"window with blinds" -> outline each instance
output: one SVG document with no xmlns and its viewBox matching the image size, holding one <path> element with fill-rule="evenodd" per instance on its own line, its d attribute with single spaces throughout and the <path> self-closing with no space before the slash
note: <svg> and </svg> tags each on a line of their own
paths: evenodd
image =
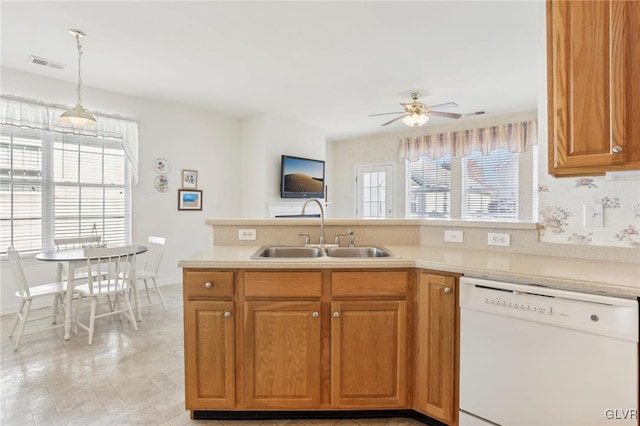
<svg viewBox="0 0 640 426">
<path fill-rule="evenodd" d="M 462 217 L 473 219 L 518 219 L 519 169 L 518 154 L 510 152 L 502 147 L 492 151 L 484 157 L 479 151 L 474 151 L 463 159 L 462 176 L 463 198 Z"/>
<path fill-rule="evenodd" d="M 451 214 L 451 155 L 447 155 L 437 160 L 433 160 L 426 157 L 422 157 L 417 161 L 409 163 L 409 181 L 410 217 L 415 218 L 425 218 L 434 217 L 449 218 Z"/>
<path fill-rule="evenodd" d="M 11 245 L 23 252 L 35 252 L 52 246 L 53 238 L 77 237 L 99 235 L 111 245 L 125 245 L 129 240 L 130 195 L 128 163 L 120 140 L 98 137 L 82 136 L 2 126 L 0 142 L 1 152 L 0 165 L 2 169 L 0 196 L 2 203 L 1 216 L 0 253 L 6 253 L 6 248 Z"/>
</svg>

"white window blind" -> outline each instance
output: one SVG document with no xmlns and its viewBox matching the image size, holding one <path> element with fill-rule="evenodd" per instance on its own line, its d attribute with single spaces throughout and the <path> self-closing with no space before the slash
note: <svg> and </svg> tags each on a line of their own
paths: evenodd
<svg viewBox="0 0 640 426">
<path fill-rule="evenodd" d="M 6 249 L 12 244 L 21 250 L 32 251 L 42 247 L 43 211 L 42 207 L 43 181 L 42 171 L 43 165 L 43 143 L 41 135 L 41 131 L 3 126 L 0 131 L 0 252 L 6 254 Z"/>
<path fill-rule="evenodd" d="M 463 160 L 463 208 L 462 217 L 473 219 L 518 219 L 519 167 L 517 153 L 513 153 L 503 148 L 497 148 L 484 157 L 479 151 L 474 151 Z"/>
<path fill-rule="evenodd" d="M 2 201 L 1 217 L 0 254 L 6 254 L 6 248 L 12 245 L 22 252 L 35 252 L 52 247 L 54 238 L 90 236 L 96 234 L 111 245 L 123 245 L 129 242 L 130 190 L 129 163 L 126 158 L 121 140 L 98 136 L 83 136 L 38 130 L 29 130 L 12 126 L 1 126 L 1 182 L 0 197 Z"/>
<path fill-rule="evenodd" d="M 433 160 L 427 157 L 422 157 L 417 161 L 409 162 L 409 186 L 410 208 L 410 217 L 416 218 L 433 217 L 449 218 L 451 214 L 451 155 L 449 154 L 437 160 Z"/>
</svg>

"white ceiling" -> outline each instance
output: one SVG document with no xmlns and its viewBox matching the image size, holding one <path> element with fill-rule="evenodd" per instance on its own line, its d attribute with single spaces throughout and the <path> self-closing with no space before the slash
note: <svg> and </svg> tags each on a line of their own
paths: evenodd
<svg viewBox="0 0 640 426">
<path fill-rule="evenodd" d="M 247 117 L 257 113 L 275 113 L 324 129 L 331 140 L 403 128 L 399 122 L 381 129 L 380 124 L 393 117 L 367 117 L 376 112 L 402 111 L 397 102 L 408 102 L 412 91 L 422 92 L 421 100 L 430 105 L 454 101 L 460 106 L 446 111 L 466 114 L 482 110 L 489 114 L 536 108 L 537 90 L 538 7 L 535 2 L 465 1 L 398 1 L 288 2 L 201 1 L 1 2 L 2 66 L 73 82 L 77 79 L 77 54 L 74 40 L 66 30 L 77 27 L 88 34 L 83 43 L 82 71 L 83 85 L 136 96 L 204 108 L 231 117 Z M 68 65 L 63 72 L 29 63 L 30 54 Z M 91 99 L 85 96 L 82 104 L 92 110 Z"/>
</svg>

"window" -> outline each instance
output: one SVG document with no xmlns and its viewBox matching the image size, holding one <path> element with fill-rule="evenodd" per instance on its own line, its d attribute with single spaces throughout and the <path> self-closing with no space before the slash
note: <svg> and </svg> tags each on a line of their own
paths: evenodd
<svg viewBox="0 0 640 426">
<path fill-rule="evenodd" d="M 383 218 L 392 216 L 393 196 L 393 164 L 382 164 L 378 165 L 356 166 L 356 216 L 362 218 Z"/>
<path fill-rule="evenodd" d="M 462 217 L 470 219 L 509 219 L 514 220 L 518 218 L 518 154 L 510 152 L 503 148 L 497 148 L 484 157 L 479 151 L 474 151 L 463 159 L 463 208 Z"/>
<path fill-rule="evenodd" d="M 126 158 L 121 140 L 104 137 L 85 136 L 21 128 L 2 125 L 0 133 L 0 198 L 2 206 L 0 210 L 0 253 L 6 254 L 6 248 L 11 245 L 22 252 L 35 252 L 52 247 L 54 237 L 71 237 L 88 236 L 96 233 L 111 244 L 124 245 L 130 241 L 130 206 L 129 163 Z"/>
<path fill-rule="evenodd" d="M 537 186 L 537 145 L 533 145 L 528 152 L 513 153 L 504 148 L 496 148 L 484 157 L 478 150 L 463 158 L 453 157 L 448 154 L 436 160 L 421 156 L 418 161 L 408 162 L 408 216 L 412 218 L 455 218 L 471 220 L 536 220 Z"/>
<path fill-rule="evenodd" d="M 409 163 L 409 182 L 410 212 L 409 216 L 413 218 L 430 217 L 434 217 L 449 218 L 451 213 L 450 201 L 451 199 L 451 155 L 448 154 L 437 160 L 432 160 L 426 157 L 422 157 L 419 161 Z"/>
</svg>

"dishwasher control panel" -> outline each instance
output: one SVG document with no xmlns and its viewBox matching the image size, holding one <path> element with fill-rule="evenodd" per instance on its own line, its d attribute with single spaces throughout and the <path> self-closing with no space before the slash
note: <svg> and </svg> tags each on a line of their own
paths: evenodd
<svg viewBox="0 0 640 426">
<path fill-rule="evenodd" d="M 613 335 L 629 340 L 638 340 L 638 323 L 632 320 L 638 316 L 638 302 L 634 300 L 562 290 L 523 284 L 509 283 L 462 276 L 460 280 L 460 309 L 467 309 L 524 320 L 532 321 L 605 335 Z"/>
</svg>

